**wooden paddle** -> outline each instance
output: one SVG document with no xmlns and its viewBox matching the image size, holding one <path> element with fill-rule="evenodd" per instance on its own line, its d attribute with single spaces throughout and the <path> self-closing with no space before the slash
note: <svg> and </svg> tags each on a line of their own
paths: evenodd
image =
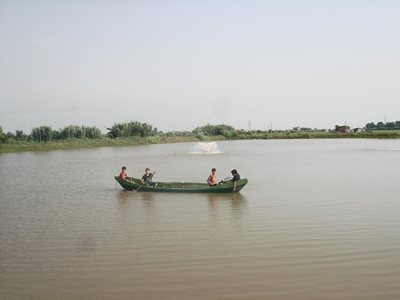
<svg viewBox="0 0 400 300">
<path fill-rule="evenodd" d="M 140 191 L 138 190 L 146 184 L 143 184 L 135 190 L 133 191 L 137 191 L 135 192 Z"/>
<path fill-rule="evenodd" d="M 230 180 L 233 178 L 231 177 L 227 177 L 225 178 L 219 182 L 221 183 L 219 184 L 223 184 L 225 181 Z"/>
</svg>

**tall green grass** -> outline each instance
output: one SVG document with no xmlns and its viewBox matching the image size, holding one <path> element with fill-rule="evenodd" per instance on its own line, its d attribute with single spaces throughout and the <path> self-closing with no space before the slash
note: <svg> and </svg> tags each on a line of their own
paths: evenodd
<svg viewBox="0 0 400 300">
<path fill-rule="evenodd" d="M 377 133 L 388 133 L 393 134 L 393 133 L 398 135 L 400 138 L 400 130 L 398 129 L 390 129 L 386 130 L 386 129 L 384 130 L 375 130 L 372 132 Z"/>
</svg>

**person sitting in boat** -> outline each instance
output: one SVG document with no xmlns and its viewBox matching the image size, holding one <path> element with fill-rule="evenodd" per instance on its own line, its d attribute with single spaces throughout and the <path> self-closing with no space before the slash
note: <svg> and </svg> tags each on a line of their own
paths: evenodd
<svg viewBox="0 0 400 300">
<path fill-rule="evenodd" d="M 214 168 L 211 169 L 211 174 L 209 176 L 207 180 L 207 182 L 210 187 L 213 186 L 218 185 L 218 182 L 216 174 L 216 169 Z"/>
<path fill-rule="evenodd" d="M 127 167 L 123 166 L 119 175 L 119 177 L 123 180 L 128 181 L 127 175 L 128 177 L 128 175 L 126 171 L 126 168 Z"/>
<path fill-rule="evenodd" d="M 229 181 L 233 182 L 233 192 L 236 192 L 237 190 L 237 181 L 241 180 L 240 179 L 240 176 L 237 171 L 238 170 L 234 169 L 231 172 L 232 176 L 233 176 L 231 180 Z"/>
<path fill-rule="evenodd" d="M 151 173 L 149 168 L 147 168 L 145 169 L 145 173 L 142 177 L 142 181 L 141 179 L 142 184 L 146 184 L 144 185 L 155 187 L 157 184 L 152 181 L 152 179 L 155 174 L 155 172 Z"/>
</svg>

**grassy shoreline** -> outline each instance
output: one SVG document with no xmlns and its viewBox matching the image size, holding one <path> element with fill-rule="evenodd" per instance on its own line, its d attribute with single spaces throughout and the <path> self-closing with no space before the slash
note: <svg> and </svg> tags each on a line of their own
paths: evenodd
<svg viewBox="0 0 400 300">
<path fill-rule="evenodd" d="M 66 150 L 71 149 L 79 149 L 105 147 L 132 146 L 135 145 L 158 144 L 175 143 L 192 142 L 209 141 L 234 140 L 259 139 L 333 139 L 352 138 L 375 139 L 395 139 L 400 138 L 400 131 L 374 131 L 372 132 L 364 132 L 343 134 L 339 133 L 323 132 L 268 132 L 240 134 L 234 137 L 230 138 L 223 136 L 197 136 L 193 135 L 187 136 L 160 136 L 142 137 L 120 138 L 113 139 L 109 138 L 93 139 L 71 139 L 44 143 L 32 142 L 18 142 L 0 145 L 0 153 L 10 153 L 36 151 Z"/>
<path fill-rule="evenodd" d="M 14 153 L 18 152 L 41 151 L 62 150 L 91 148 L 108 147 L 133 146 L 134 145 L 159 144 L 198 141 L 195 137 L 181 137 L 178 136 L 174 137 L 142 137 L 122 138 L 110 139 L 112 138 L 90 139 L 72 139 L 57 141 L 53 141 L 45 143 L 31 142 L 12 143 L 8 144 L 2 144 L 0 148 L 0 153 Z"/>
</svg>

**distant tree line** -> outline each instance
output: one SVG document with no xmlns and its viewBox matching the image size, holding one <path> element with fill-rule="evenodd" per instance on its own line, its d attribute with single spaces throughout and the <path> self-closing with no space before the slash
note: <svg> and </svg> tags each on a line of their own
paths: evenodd
<svg viewBox="0 0 400 300">
<path fill-rule="evenodd" d="M 105 136 L 102 134 L 100 129 L 96 127 L 70 125 L 58 130 L 53 130 L 51 126 L 45 125 L 33 128 L 29 134 L 25 133 L 21 130 L 16 130 L 15 133 L 9 132 L 5 133 L 0 125 L 0 145 L 6 143 L 37 142 L 45 142 L 73 139 L 96 139 L 106 137 L 114 139 L 122 137 L 143 137 L 174 136 L 194 136 L 202 140 L 210 136 L 223 136 L 226 138 L 246 138 L 265 137 L 268 132 L 259 130 L 248 131 L 242 130 L 237 130 L 233 127 L 225 124 L 215 125 L 208 124 L 204 126 L 198 127 L 191 131 L 172 131 L 164 133 L 151 125 L 151 124 L 132 121 L 124 123 L 115 123 L 111 128 L 107 128 L 108 132 Z M 369 130 L 381 130 L 400 129 L 400 120 L 393 122 L 388 122 L 368 123 L 365 127 Z M 285 131 L 275 130 L 274 133 L 281 133 Z M 307 128 L 302 129 L 304 131 L 312 131 Z M 273 132 L 270 129 L 269 133 Z M 316 128 L 314 132 L 318 131 Z"/>
<path fill-rule="evenodd" d="M 389 122 L 383 123 L 385 122 L 379 122 L 375 124 L 374 122 L 367 123 L 365 127 L 370 130 L 385 130 L 396 129 L 400 129 L 400 121 L 397 121 L 393 122 Z"/>
<path fill-rule="evenodd" d="M 140 137 L 163 136 L 188 136 L 195 135 L 201 138 L 207 136 L 223 136 L 229 138 L 236 137 L 238 134 L 235 128 L 226 124 L 214 125 L 208 124 L 204 126 L 198 127 L 191 131 L 173 131 L 164 133 L 152 125 L 147 123 L 143 123 L 135 121 L 120 123 L 115 123 L 111 128 L 107 128 L 108 132 L 105 136 L 113 139 L 123 137 Z M 23 132 L 22 130 L 18 130 L 14 133 L 10 132 L 4 133 L 0 126 L 0 143 L 27 142 L 45 142 L 72 139 L 80 139 L 84 138 L 89 139 L 95 139 L 103 137 L 103 136 L 99 128 L 93 127 L 70 125 L 58 130 L 55 130 L 50 126 L 43 125 L 32 129 L 31 133 L 28 134 Z"/>
<path fill-rule="evenodd" d="M 102 137 L 101 130 L 96 127 L 79 126 L 75 125 L 70 125 L 58 130 L 54 130 L 49 126 L 41 126 L 33 128 L 30 134 L 25 134 L 22 130 L 18 130 L 14 133 L 10 132 L 4 133 L 0 126 L 0 143 L 21 142 L 47 142 L 61 140 L 65 140 L 75 138 L 83 138 L 94 139 Z"/>
</svg>

